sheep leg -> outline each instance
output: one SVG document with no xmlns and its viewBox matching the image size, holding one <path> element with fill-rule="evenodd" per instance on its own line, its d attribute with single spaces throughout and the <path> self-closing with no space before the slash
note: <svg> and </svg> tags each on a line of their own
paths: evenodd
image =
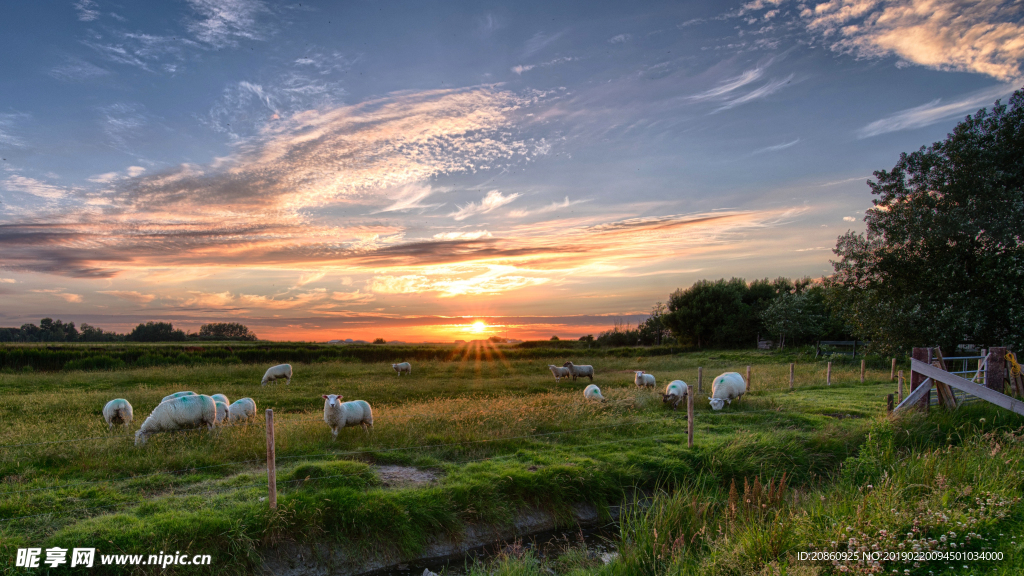
<svg viewBox="0 0 1024 576">
<path fill-rule="evenodd" d="M 593 375 L 588 375 L 588 376 L 590 380 L 590 382 L 593 382 Z"/>
<path fill-rule="evenodd" d="M 336 427 L 332 427 L 333 439 L 334 440 L 336 441 L 338 432 L 338 428 Z"/>
<path fill-rule="evenodd" d="M 364 432 L 367 432 L 368 434 L 369 430 L 368 423 L 364 421 L 360 423 L 361 424 L 363 428 Z"/>
</svg>

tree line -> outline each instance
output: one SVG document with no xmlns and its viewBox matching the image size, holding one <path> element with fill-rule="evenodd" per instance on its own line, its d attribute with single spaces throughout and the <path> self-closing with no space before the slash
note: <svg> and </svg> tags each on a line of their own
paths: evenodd
<svg viewBox="0 0 1024 576">
<path fill-rule="evenodd" d="M 255 341 L 259 338 L 244 325 L 239 323 L 213 323 L 203 324 L 198 332 L 193 333 L 174 328 L 172 323 L 151 321 L 137 325 L 130 333 L 124 334 L 108 331 L 83 323 L 80 328 L 76 328 L 75 323 L 43 318 L 38 325 L 28 323 L 16 328 L 0 328 L 0 342 L 173 342 L 196 341 Z"/>
</svg>

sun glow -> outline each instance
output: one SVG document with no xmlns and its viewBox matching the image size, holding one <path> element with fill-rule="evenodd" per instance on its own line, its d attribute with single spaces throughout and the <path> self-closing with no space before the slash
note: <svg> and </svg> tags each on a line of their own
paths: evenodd
<svg viewBox="0 0 1024 576">
<path fill-rule="evenodd" d="M 486 324 L 482 321 L 477 321 L 473 323 L 473 324 L 471 329 L 473 333 L 482 333 L 486 328 Z"/>
</svg>

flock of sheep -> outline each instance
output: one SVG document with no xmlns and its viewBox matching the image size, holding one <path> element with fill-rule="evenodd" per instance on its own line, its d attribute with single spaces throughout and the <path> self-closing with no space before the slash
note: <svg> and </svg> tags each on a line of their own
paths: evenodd
<svg viewBox="0 0 1024 576">
<path fill-rule="evenodd" d="M 746 381 L 738 372 L 726 372 L 713 379 L 712 394 L 708 399 L 713 410 L 721 410 L 727 403 L 731 405 L 731 400 L 738 399 L 746 393 Z M 570 360 L 562 366 L 548 365 L 549 369 L 555 378 L 557 384 L 561 379 L 571 377 L 574 382 L 578 377 L 587 376 L 593 383 L 594 375 L 594 368 L 589 365 L 575 365 Z M 677 409 L 680 402 L 686 398 L 689 391 L 688 385 L 683 380 L 674 380 L 667 385 L 662 401 L 671 405 L 673 409 Z M 636 371 L 634 381 L 636 387 L 654 389 L 656 385 L 656 380 L 653 374 L 649 374 L 644 371 Z M 591 384 L 584 389 L 584 398 L 605 402 L 605 400 L 598 386 Z"/>
<path fill-rule="evenodd" d="M 246 422 L 256 416 L 256 402 L 251 398 L 243 398 L 231 404 L 224 394 L 203 395 L 188 390 L 167 395 L 145 420 L 135 435 L 135 445 L 143 445 L 152 434 L 206 426 L 210 430 L 219 425 Z M 363 400 L 342 402 L 343 395 L 321 395 L 324 400 L 324 421 L 330 427 L 335 441 L 340 428 L 360 425 L 367 431 L 374 425 L 371 406 Z M 712 394 L 708 399 L 713 410 L 720 410 L 728 403 L 746 393 L 746 382 L 738 372 L 728 372 L 715 377 L 712 386 Z M 133 419 L 133 408 L 126 399 L 118 398 L 107 402 L 102 412 L 110 430 L 117 423 L 129 427 Z M 569 361 L 562 366 L 548 365 L 557 382 L 564 378 L 588 377 L 593 383 L 595 372 L 592 365 L 576 365 Z M 689 393 L 688 385 L 681 380 L 673 380 L 662 395 L 664 402 L 676 409 Z M 293 373 L 291 365 L 283 364 L 268 368 L 262 380 L 262 386 L 282 378 L 290 385 Z M 656 383 L 655 375 L 636 370 L 634 381 L 637 387 L 655 389 Z M 584 390 L 584 397 L 589 400 L 606 401 L 597 385 L 591 383 Z M 412 368 L 409 362 L 391 364 L 398 375 L 411 374 Z"/>
</svg>

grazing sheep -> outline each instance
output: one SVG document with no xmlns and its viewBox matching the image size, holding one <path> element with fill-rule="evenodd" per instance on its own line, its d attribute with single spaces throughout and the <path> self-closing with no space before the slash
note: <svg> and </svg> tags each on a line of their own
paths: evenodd
<svg viewBox="0 0 1024 576">
<path fill-rule="evenodd" d="M 135 445 L 141 445 L 145 444 L 149 436 L 161 432 L 200 427 L 205 425 L 209 430 L 213 429 L 217 420 L 217 408 L 215 402 L 210 396 L 202 395 L 190 395 L 169 400 L 158 405 L 144 422 L 136 434 Z"/>
<path fill-rule="evenodd" d="M 216 424 L 221 425 L 227 423 L 228 409 L 228 405 L 221 401 L 217 400 L 215 401 L 216 411 Z"/>
<path fill-rule="evenodd" d="M 569 369 L 573 381 L 577 381 L 577 377 L 581 377 L 585 376 L 589 377 L 592 383 L 594 376 L 594 368 L 590 365 L 575 365 L 570 361 L 568 361 L 562 365 Z"/>
<path fill-rule="evenodd" d="M 331 429 L 335 440 L 339 429 L 348 426 L 362 425 L 365 432 L 373 425 L 373 420 L 371 408 L 367 402 L 360 400 L 345 402 L 341 402 L 343 395 L 321 395 L 325 399 L 324 410 L 324 420 Z"/>
<path fill-rule="evenodd" d="M 712 385 L 712 396 L 708 398 L 711 406 L 713 410 L 721 410 L 726 403 L 731 404 L 731 399 L 739 399 L 746 391 L 746 384 L 743 376 L 735 372 L 728 372 L 720 375 L 715 378 Z"/>
<path fill-rule="evenodd" d="M 223 402 L 227 406 L 231 404 L 227 396 L 223 394 L 214 394 L 210 396 L 217 402 Z"/>
<path fill-rule="evenodd" d="M 185 396 L 193 396 L 198 395 L 194 392 L 188 391 L 183 391 L 181 392 L 177 392 L 170 395 L 164 397 L 161 401 L 161 403 L 170 400 Z"/>
<path fill-rule="evenodd" d="M 645 373 L 644 371 L 636 371 L 634 382 L 638 388 L 648 387 L 653 390 L 656 385 L 656 380 L 654 375 Z"/>
<path fill-rule="evenodd" d="M 403 363 L 391 364 L 392 368 L 397 372 L 400 377 L 403 372 L 407 373 L 411 376 L 411 364 L 408 362 L 401 362 Z"/>
<path fill-rule="evenodd" d="M 585 398 L 589 400 L 599 400 L 602 402 L 606 402 L 606 400 L 601 393 L 600 388 L 592 383 L 585 388 L 584 393 Z"/>
<path fill-rule="evenodd" d="M 548 367 L 551 372 L 555 377 L 556 383 L 560 382 L 560 379 L 564 377 L 567 378 L 571 375 L 569 368 L 564 367 L 560 367 L 553 365 L 548 365 Z"/>
<path fill-rule="evenodd" d="M 292 378 L 292 368 L 290 364 L 282 364 L 280 365 L 274 366 L 268 369 L 263 377 L 262 382 L 264 386 L 269 382 L 284 378 L 287 379 L 286 384 L 290 385 L 290 381 Z"/>
<path fill-rule="evenodd" d="M 674 380 L 667 386 L 666 391 L 663 395 L 663 403 L 670 403 L 673 410 L 677 409 L 680 402 L 688 396 L 688 387 L 686 383 L 680 380 Z"/>
<path fill-rule="evenodd" d="M 246 397 L 235 401 L 228 408 L 227 420 L 229 424 L 233 424 L 237 422 L 246 421 L 256 416 L 256 404 L 253 399 Z"/>
<path fill-rule="evenodd" d="M 104 406 L 102 413 L 105 420 L 108 424 L 108 430 L 111 430 L 115 424 L 122 424 L 127 428 L 133 420 L 133 410 L 131 405 L 127 400 L 118 398 L 110 401 Z"/>
</svg>

